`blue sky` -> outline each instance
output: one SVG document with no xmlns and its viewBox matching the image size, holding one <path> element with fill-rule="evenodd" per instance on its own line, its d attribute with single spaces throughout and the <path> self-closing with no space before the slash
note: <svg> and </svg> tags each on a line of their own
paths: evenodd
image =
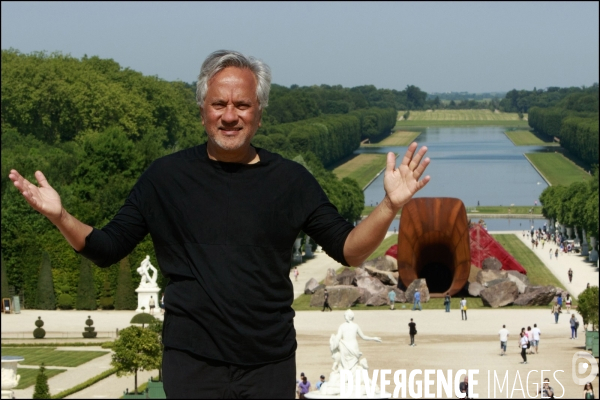
<svg viewBox="0 0 600 400">
<path fill-rule="evenodd" d="M 304 2 L 1 2 L 1 49 L 15 48 L 24 53 L 36 51 L 61 52 L 79 58 L 85 54 L 115 59 L 121 66 L 169 80 L 195 81 L 202 61 L 211 52 L 218 49 L 233 49 L 260 58 L 272 67 L 274 83 L 285 85 L 339 84 L 346 87 L 371 84 L 379 88 L 401 89 L 413 84 L 428 92 L 462 91 L 479 92 L 589 85 L 599 81 L 599 2 Z"/>
</svg>

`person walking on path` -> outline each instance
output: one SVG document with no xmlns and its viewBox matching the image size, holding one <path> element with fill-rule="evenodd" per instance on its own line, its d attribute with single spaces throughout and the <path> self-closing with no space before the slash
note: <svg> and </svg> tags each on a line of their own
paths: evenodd
<svg viewBox="0 0 600 400">
<path fill-rule="evenodd" d="M 577 339 L 577 331 L 579 324 L 579 323 L 575 316 L 575 313 L 571 315 L 570 323 L 571 329 L 571 338 L 569 339 Z"/>
<path fill-rule="evenodd" d="M 570 311 L 572 300 L 570 296 L 571 295 L 567 293 L 565 301 L 565 305 L 567 310 L 567 313 L 570 314 Z"/>
<path fill-rule="evenodd" d="M 296 281 L 298 281 L 299 272 L 297 267 L 294 267 L 294 271 L 293 272 L 295 280 Z"/>
<path fill-rule="evenodd" d="M 556 324 L 558 323 L 560 310 L 557 300 L 553 305 L 551 311 L 552 314 L 554 314 Z"/>
<path fill-rule="evenodd" d="M 558 247 L 555 251 L 555 259 L 558 260 L 558 255 L 559 251 Z"/>
<path fill-rule="evenodd" d="M 155 299 L 154 301 L 153 296 L 151 296 L 149 302 L 149 314 L 152 315 L 154 314 L 155 304 Z"/>
<path fill-rule="evenodd" d="M 521 355 L 523 359 L 522 365 L 523 364 L 527 364 L 527 356 L 528 340 L 527 335 L 523 328 L 520 335 L 519 346 L 521 349 Z"/>
<path fill-rule="evenodd" d="M 411 317 L 410 322 L 408 325 L 409 326 L 410 346 L 414 347 L 415 346 L 417 345 L 414 342 L 415 335 L 417 334 L 416 325 L 416 323 L 414 323 L 412 318 Z"/>
<path fill-rule="evenodd" d="M 500 356 L 504 356 L 506 355 L 507 343 L 509 335 L 509 331 L 505 328 L 505 325 L 503 325 L 499 332 L 500 344 L 501 351 Z"/>
<path fill-rule="evenodd" d="M 394 306 L 396 297 L 396 294 L 394 290 L 390 290 L 388 294 L 388 296 L 390 304 L 390 309 L 393 310 L 394 310 Z"/>
<path fill-rule="evenodd" d="M 461 318 L 461 319 L 466 321 L 467 319 L 467 302 L 464 296 L 460 302 Z"/>
<path fill-rule="evenodd" d="M 533 349 L 533 333 L 530 325 L 527 328 L 527 333 L 526 331 L 528 342 L 528 354 L 534 354 Z"/>
<path fill-rule="evenodd" d="M 573 273 L 572 268 L 569 268 L 568 273 L 569 282 L 572 283 Z"/>
<path fill-rule="evenodd" d="M 421 296 L 419 290 L 417 289 L 414 294 L 414 301 L 412 310 L 414 311 L 418 305 L 420 311 L 422 310 L 421 303 L 420 304 Z"/>
<path fill-rule="evenodd" d="M 321 374 L 319 382 L 317 382 L 316 386 L 316 390 L 320 390 L 321 387 L 324 382 L 325 384 L 325 377 L 326 376 L 322 375 Z"/>
<path fill-rule="evenodd" d="M 549 257 L 551 261 L 552 259 L 552 248 L 550 248 L 549 251 Z"/>
<path fill-rule="evenodd" d="M 444 303 L 446 312 L 450 312 L 451 297 L 449 294 L 449 292 L 447 292 L 445 296 Z"/>
<path fill-rule="evenodd" d="M 559 293 L 557 297 L 557 303 L 559 307 L 559 311 L 562 311 L 563 302 L 562 293 Z"/>
<path fill-rule="evenodd" d="M 328 299 L 329 299 L 329 294 L 327 290 L 328 289 L 324 289 L 324 302 L 322 312 L 324 312 L 327 307 L 330 310 L 328 311 L 332 311 L 331 307 L 330 307 Z"/>
<path fill-rule="evenodd" d="M 535 353 L 538 354 L 538 348 L 541 334 L 541 330 L 537 327 L 537 324 L 534 324 L 534 328 L 532 329 L 533 337 L 533 341 L 532 346 L 536 347 L 535 348 Z"/>
</svg>

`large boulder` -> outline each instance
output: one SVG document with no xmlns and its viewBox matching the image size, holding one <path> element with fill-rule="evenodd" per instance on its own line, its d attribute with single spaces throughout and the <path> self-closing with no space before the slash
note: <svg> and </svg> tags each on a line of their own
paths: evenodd
<svg viewBox="0 0 600 400">
<path fill-rule="evenodd" d="M 398 269 L 397 265 L 397 261 L 393 257 L 384 255 L 371 260 L 365 261 L 360 267 L 368 267 L 384 271 L 395 271 Z"/>
<path fill-rule="evenodd" d="M 485 289 L 484 286 L 477 282 L 473 282 L 468 284 L 468 291 L 469 295 L 476 297 L 478 297 L 480 296 L 480 292 Z"/>
<path fill-rule="evenodd" d="M 372 296 L 366 301 L 365 305 L 370 306 L 378 306 L 387 305 L 389 301 L 389 298 L 385 295 L 380 294 L 376 294 Z"/>
<path fill-rule="evenodd" d="M 518 276 L 514 274 L 509 273 L 511 272 L 515 272 L 517 271 L 509 271 L 507 278 L 512 281 L 517 285 L 520 294 L 521 294 L 525 293 L 525 291 L 528 285 Z M 521 275 L 523 275 L 518 273 L 518 271 L 517 274 Z M 527 279 L 526 275 L 525 278 Z"/>
<path fill-rule="evenodd" d="M 511 304 L 516 300 L 519 294 L 517 285 L 513 282 L 507 279 L 506 281 L 496 284 L 481 291 L 480 294 L 484 305 L 494 308 L 500 307 Z"/>
<path fill-rule="evenodd" d="M 468 281 L 469 283 L 476 282 L 477 280 L 477 276 L 481 269 L 472 264 L 471 263 L 470 270 Z"/>
<path fill-rule="evenodd" d="M 361 295 L 361 291 L 357 287 L 351 286 L 347 286 L 337 285 L 339 286 L 327 287 L 329 295 L 329 303 L 332 308 L 336 308 L 347 309 L 355 304 Z M 318 288 L 311 297 L 310 306 L 313 307 L 322 307 L 324 302 L 324 288 Z"/>
<path fill-rule="evenodd" d="M 359 276 L 356 281 L 357 287 L 363 289 L 364 291 L 362 298 L 365 304 L 372 296 L 377 295 L 387 296 L 388 291 L 387 291 L 385 286 L 377 279 L 373 277 L 369 276 Z"/>
<path fill-rule="evenodd" d="M 497 284 L 502 283 L 510 280 L 507 278 L 498 278 L 500 279 L 496 279 L 486 282 L 484 286 L 485 287 L 491 287 Z"/>
<path fill-rule="evenodd" d="M 372 268 L 368 266 L 363 267 L 369 274 L 370 275 L 376 278 L 381 281 L 384 285 L 397 285 L 398 283 L 397 279 L 394 276 L 392 272 L 388 271 L 384 271 Z"/>
<path fill-rule="evenodd" d="M 356 272 L 347 267 L 343 269 L 341 273 L 336 275 L 337 284 L 342 285 L 354 285 L 356 281 Z"/>
<path fill-rule="evenodd" d="M 306 283 L 304 291 L 304 294 L 313 294 L 320 285 L 319 284 L 316 280 L 315 278 L 310 278 L 310 280 Z"/>
<path fill-rule="evenodd" d="M 502 265 L 500 261 L 497 258 L 493 257 L 488 257 L 483 261 L 482 266 L 482 270 L 490 270 L 499 271 L 502 269 Z"/>
<path fill-rule="evenodd" d="M 428 302 L 430 298 L 429 291 L 426 283 L 426 279 L 415 279 L 408 287 L 405 293 L 406 301 L 412 303 L 414 300 L 414 294 L 417 289 L 421 292 L 421 302 L 424 303 Z"/>
<path fill-rule="evenodd" d="M 406 301 L 406 299 L 405 292 L 396 287 L 388 287 L 388 294 L 390 289 L 394 291 L 396 294 L 395 303 L 405 303 Z"/>
<path fill-rule="evenodd" d="M 336 270 L 332 268 L 328 268 L 324 282 L 325 287 L 326 286 L 334 286 L 338 284 L 337 279 Z"/>
<path fill-rule="evenodd" d="M 508 276 L 507 272 L 503 271 L 489 270 L 480 270 L 477 275 L 476 280 L 476 281 L 484 286 L 489 282 L 498 279 L 504 279 Z"/>
<path fill-rule="evenodd" d="M 556 288 L 550 285 L 546 286 L 528 286 L 523 294 L 520 294 L 514 303 L 515 305 L 526 306 L 542 305 L 543 306 L 547 305 L 553 300 L 556 293 Z"/>
<path fill-rule="evenodd" d="M 527 275 L 521 273 L 517 271 L 511 270 L 507 271 L 508 275 L 511 275 L 517 278 L 522 281 L 525 285 L 526 286 L 530 285 L 529 279 L 528 279 Z"/>
</svg>

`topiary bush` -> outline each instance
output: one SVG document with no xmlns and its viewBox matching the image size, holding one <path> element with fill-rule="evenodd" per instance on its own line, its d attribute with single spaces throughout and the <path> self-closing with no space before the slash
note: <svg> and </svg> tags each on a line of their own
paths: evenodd
<svg viewBox="0 0 600 400">
<path fill-rule="evenodd" d="M 140 313 L 135 315 L 134 315 L 130 322 L 132 324 L 142 324 L 143 328 L 145 324 L 149 324 L 156 319 L 156 318 L 149 314 L 145 313 Z"/>
<path fill-rule="evenodd" d="M 73 297 L 68 294 L 64 293 L 59 296 L 58 301 L 58 307 L 63 310 L 68 310 L 72 309 L 73 301 Z"/>
<path fill-rule="evenodd" d="M 97 332 L 95 332 L 95 328 L 91 325 L 93 325 L 93 321 L 89 315 L 88 318 L 85 323 L 88 326 L 83 329 L 85 330 L 82 334 L 84 338 L 96 338 L 97 334 Z"/>
<path fill-rule="evenodd" d="M 114 309 L 114 298 L 112 297 L 104 297 L 100 299 L 100 307 L 104 310 L 110 310 Z"/>
<path fill-rule="evenodd" d="M 33 334 L 34 338 L 39 339 L 40 339 L 44 338 L 46 333 L 44 329 L 41 327 L 45 324 L 44 323 L 41 319 L 41 317 L 38 317 L 38 320 L 35 321 L 36 329 L 34 329 Z"/>
</svg>

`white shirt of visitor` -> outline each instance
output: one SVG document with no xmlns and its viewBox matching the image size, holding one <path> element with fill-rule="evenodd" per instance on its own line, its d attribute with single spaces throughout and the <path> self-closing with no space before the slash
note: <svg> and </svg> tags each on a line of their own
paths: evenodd
<svg viewBox="0 0 600 400">
<path fill-rule="evenodd" d="M 509 332 L 507 329 L 503 328 L 499 330 L 500 340 L 500 341 L 505 342 L 506 342 L 508 338 Z"/>
</svg>

